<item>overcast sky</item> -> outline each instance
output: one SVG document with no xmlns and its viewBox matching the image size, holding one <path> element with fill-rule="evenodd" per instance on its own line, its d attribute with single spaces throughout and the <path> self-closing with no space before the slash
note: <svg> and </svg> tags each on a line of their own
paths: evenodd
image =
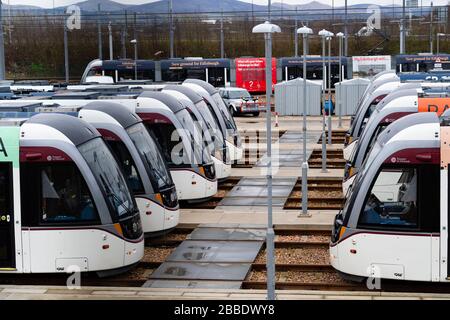
<svg viewBox="0 0 450 320">
<path fill-rule="evenodd" d="M 3 0 L 3 3 L 18 4 L 22 4 L 33 5 L 51 8 L 55 3 L 55 6 L 60 6 L 67 5 L 82 1 L 83 0 Z M 116 2 L 124 3 L 129 4 L 139 4 L 153 2 L 156 0 L 117 0 Z M 272 0 L 272 2 L 282 2 L 292 4 L 302 4 L 311 2 L 313 0 Z M 400 5 L 402 2 L 402 0 L 377 0 L 376 3 L 377 4 L 383 5 L 395 3 Z M 366 0 L 348 0 L 349 5 L 361 3 L 371 3 L 374 1 Z M 435 0 L 432 2 L 436 5 L 443 5 L 447 4 L 450 0 Z M 253 0 L 254 4 L 266 4 L 269 2 L 266 0 Z M 335 0 L 335 5 L 337 6 L 344 5 L 344 0 Z M 325 3 L 331 5 L 332 0 L 317 0 L 320 2 Z M 424 6 L 430 4 L 431 0 L 422 0 Z M 252 0 L 245 0 L 243 1 L 251 3 Z M 420 4 L 421 0 L 419 0 Z"/>
</svg>

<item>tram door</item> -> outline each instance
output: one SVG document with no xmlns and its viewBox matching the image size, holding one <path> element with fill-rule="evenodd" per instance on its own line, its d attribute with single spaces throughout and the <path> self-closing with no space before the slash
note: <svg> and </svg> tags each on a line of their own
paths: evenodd
<svg viewBox="0 0 450 320">
<path fill-rule="evenodd" d="M 12 162 L 0 162 L 0 269 L 15 269 L 16 265 L 15 260 L 15 245 L 14 222 L 13 195 L 13 169 Z"/>
</svg>

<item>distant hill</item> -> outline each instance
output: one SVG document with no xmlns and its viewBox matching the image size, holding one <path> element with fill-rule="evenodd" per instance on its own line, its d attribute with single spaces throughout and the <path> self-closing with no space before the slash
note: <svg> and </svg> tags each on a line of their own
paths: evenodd
<svg viewBox="0 0 450 320">
<path fill-rule="evenodd" d="M 77 7 L 78 5 L 82 11 L 92 12 L 98 10 L 98 5 L 100 4 L 102 12 L 103 11 L 111 12 L 118 11 L 122 11 L 126 9 L 131 6 L 109 0 L 87 0 L 80 2 L 76 3 Z M 61 10 L 62 10 L 68 6 L 62 6 L 64 7 L 59 7 L 56 9 Z"/>
<path fill-rule="evenodd" d="M 176 13 L 188 12 L 186 13 L 205 12 L 214 12 L 229 11 L 252 11 L 252 3 L 243 2 L 238 0 L 223 0 L 219 1 L 203 0 L 173 0 L 173 11 Z M 162 0 L 158 1 L 129 7 L 136 12 L 150 12 L 148 13 L 168 12 L 168 0 Z M 253 5 L 253 10 L 258 11 L 267 10 L 267 6 Z"/>
<path fill-rule="evenodd" d="M 287 10 L 328 10 L 332 8 L 331 6 L 317 1 L 312 1 L 312 2 L 305 4 L 294 5 L 278 2 L 274 2 L 272 5 L 275 10 L 282 10 L 280 9 Z"/>
<path fill-rule="evenodd" d="M 258 12 L 263 16 L 267 10 L 267 6 L 263 5 L 253 5 L 250 3 L 237 0 L 221 0 L 217 1 L 209 0 L 173 0 L 173 9 L 174 13 L 191 13 L 204 12 L 217 13 L 222 11 L 229 12 Z M 81 2 L 75 3 L 85 12 L 96 12 L 100 3 L 102 12 L 115 12 L 127 10 L 131 12 L 144 13 L 168 13 L 168 0 L 158 0 L 139 5 L 129 5 L 109 0 L 86 0 Z M 271 5 L 275 15 L 279 15 L 280 11 L 283 10 L 283 16 L 294 15 L 296 7 L 300 11 L 304 18 L 309 20 L 320 18 L 323 14 L 323 10 L 330 10 L 332 6 L 316 1 L 312 1 L 305 4 L 294 5 L 283 3 L 279 0 Z M 357 4 L 348 6 L 349 13 L 353 13 L 353 18 L 368 15 L 366 11 L 371 4 Z M 29 11 L 50 12 L 54 9 L 46 9 L 35 6 L 19 5 L 11 5 L 11 11 Z M 395 15 L 401 15 L 401 8 L 398 6 L 385 6 L 380 8 L 384 14 L 392 15 L 393 9 L 395 9 Z M 334 7 L 335 16 L 344 14 L 344 7 Z M 66 7 L 55 7 L 55 11 L 60 13 L 64 11 Z M 413 12 L 416 16 L 421 12 L 420 9 L 414 9 Z M 8 6 L 3 3 L 3 9 L 8 11 Z M 427 14 L 430 10 L 424 10 L 422 14 Z"/>
</svg>

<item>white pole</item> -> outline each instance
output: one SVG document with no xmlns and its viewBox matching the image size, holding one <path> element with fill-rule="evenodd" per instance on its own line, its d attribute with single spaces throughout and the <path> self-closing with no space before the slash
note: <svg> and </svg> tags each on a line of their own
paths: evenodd
<svg viewBox="0 0 450 320">
<path fill-rule="evenodd" d="M 275 300 L 275 270 L 274 247 L 274 234 L 272 214 L 272 151 L 271 112 L 272 79 L 272 42 L 271 33 L 266 33 L 265 38 L 266 74 L 266 124 L 267 136 L 266 140 L 267 148 L 267 157 L 268 161 L 267 166 L 268 202 L 268 228 L 266 238 L 267 236 L 267 267 L 267 294 L 269 300 Z"/>
<path fill-rule="evenodd" d="M 332 38 L 330 36 L 328 39 L 328 100 L 329 104 L 328 125 L 328 144 L 331 145 L 332 143 L 332 116 L 331 101 L 332 103 L 331 94 L 331 42 Z"/>
<path fill-rule="evenodd" d="M 308 212 L 308 171 L 307 144 L 307 89 L 307 65 L 306 60 L 307 54 L 307 48 L 308 34 L 304 33 L 303 36 L 303 129 L 302 127 L 303 135 L 303 152 L 302 175 L 302 214 L 307 216 Z"/>
<path fill-rule="evenodd" d="M 322 95 L 322 172 L 327 172 L 326 163 L 327 152 L 326 147 L 326 126 L 325 121 L 326 123 L 325 110 L 325 101 L 326 79 L 326 74 L 325 55 L 326 35 L 322 34 L 322 56 L 323 74 Z"/>
<path fill-rule="evenodd" d="M 338 128 L 342 128 L 342 87 L 341 89 L 343 79 L 342 78 L 342 43 L 343 37 L 341 36 L 339 36 L 339 99 L 338 103 L 339 113 Z"/>
</svg>

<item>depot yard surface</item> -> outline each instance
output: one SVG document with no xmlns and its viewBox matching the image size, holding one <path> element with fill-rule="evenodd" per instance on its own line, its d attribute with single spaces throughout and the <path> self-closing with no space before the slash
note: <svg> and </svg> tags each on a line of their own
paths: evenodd
<svg viewBox="0 0 450 320">
<path fill-rule="evenodd" d="M 172 234 L 147 241 L 144 259 L 136 268 L 120 276 L 103 279 L 82 278 L 81 289 L 71 290 L 64 286 L 67 276 L 55 277 L 49 281 L 44 277 L 29 281 L 24 277 L 17 280 L 2 278 L 0 287 L 0 299 L 240 299 L 249 300 L 266 298 L 265 284 L 265 230 L 267 222 L 267 194 L 265 172 L 266 137 L 265 116 L 257 117 L 237 117 L 236 121 L 246 150 L 244 159 L 239 163 L 234 163 L 230 180 L 221 183 L 218 194 L 209 202 L 197 204 L 182 204 L 180 224 Z M 393 287 L 378 291 L 368 290 L 365 285 L 347 282 L 341 279 L 328 263 L 328 241 L 334 217 L 341 205 L 343 197 L 340 184 L 343 175 L 342 162 L 343 134 L 349 126 L 349 119 L 344 117 L 343 128 L 338 128 L 337 118 L 333 119 L 333 145 L 327 145 L 329 170 L 325 174 L 321 169 L 321 140 L 322 117 L 308 117 L 307 149 L 310 166 L 308 177 L 310 208 L 308 216 L 299 217 L 301 206 L 301 164 L 303 160 L 302 149 L 301 117 L 280 117 L 277 128 L 273 123 L 274 170 L 273 175 L 273 212 L 276 236 L 276 285 L 277 299 L 450 299 L 449 288 L 438 293 L 417 293 L 431 290 L 427 287 L 410 287 L 404 292 L 406 287 Z"/>
</svg>

